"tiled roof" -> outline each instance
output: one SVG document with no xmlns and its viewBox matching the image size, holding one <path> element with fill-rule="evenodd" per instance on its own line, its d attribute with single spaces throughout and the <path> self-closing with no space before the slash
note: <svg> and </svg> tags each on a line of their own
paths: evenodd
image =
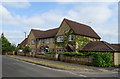
<svg viewBox="0 0 120 79">
<path fill-rule="evenodd" d="M 37 38 L 45 38 L 54 37 L 56 34 L 58 30 L 58 28 L 54 28 L 54 29 L 47 30 L 45 31 L 32 29 L 31 31 L 32 31 L 36 39 Z"/>
<path fill-rule="evenodd" d="M 90 37 L 95 38 L 101 39 L 100 38 L 99 36 L 90 26 L 86 25 L 73 21 L 66 19 L 63 20 L 73 29 L 73 30 L 76 34 Z"/>
<path fill-rule="evenodd" d="M 75 33 L 76 34 L 89 37 L 96 38 L 100 39 L 100 38 L 94 30 L 90 27 L 86 25 L 75 22 L 67 19 L 62 20 L 64 21 L 72 28 Z M 45 38 L 54 37 L 56 34 L 59 28 L 55 28 L 55 29 L 46 30 L 46 31 L 41 30 L 31 29 L 31 30 L 33 33 L 36 39 L 37 38 Z"/>
<path fill-rule="evenodd" d="M 111 47 L 120 52 L 120 44 L 110 44 Z"/>
<path fill-rule="evenodd" d="M 81 50 L 80 48 L 80 52 L 120 52 L 120 45 L 118 44 L 110 44 L 104 41 L 93 41 L 95 42 L 90 42 L 85 45 Z"/>
<path fill-rule="evenodd" d="M 19 46 L 21 45 L 26 46 L 28 38 L 26 38 L 19 44 L 17 45 Z"/>
</svg>

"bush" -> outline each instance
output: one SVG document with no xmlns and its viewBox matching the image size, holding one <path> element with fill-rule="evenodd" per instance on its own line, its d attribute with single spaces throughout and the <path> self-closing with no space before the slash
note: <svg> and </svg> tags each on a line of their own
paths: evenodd
<svg viewBox="0 0 120 79">
<path fill-rule="evenodd" d="M 84 55 L 86 54 L 82 53 L 70 52 L 64 52 L 63 54 L 67 56 L 86 56 Z"/>
<path fill-rule="evenodd" d="M 112 54 L 113 53 L 103 52 L 105 53 L 98 52 L 96 53 L 94 53 L 93 61 L 93 65 L 99 67 L 111 67 L 113 65 Z"/>
<path fill-rule="evenodd" d="M 55 52 L 53 51 L 49 51 L 51 52 L 46 52 L 46 54 L 55 54 Z"/>
</svg>

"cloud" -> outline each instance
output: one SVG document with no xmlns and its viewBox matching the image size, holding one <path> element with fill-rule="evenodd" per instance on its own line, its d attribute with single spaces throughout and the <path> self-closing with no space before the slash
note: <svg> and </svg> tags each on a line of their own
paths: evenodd
<svg viewBox="0 0 120 79">
<path fill-rule="evenodd" d="M 115 37 L 114 40 L 117 36 L 116 30 L 117 25 L 115 25 L 117 21 L 115 17 L 115 21 L 111 21 L 112 18 L 113 20 L 114 14 L 115 16 L 117 12 L 112 10 L 112 9 L 108 7 L 114 4 L 112 3 L 103 3 L 97 4 L 93 3 L 95 4 L 88 4 L 85 6 L 77 5 L 73 7 L 66 10 L 58 9 L 60 8 L 48 10 L 47 12 L 41 13 L 33 14 L 33 16 L 22 16 L 17 14 L 13 15 L 12 15 L 10 11 L 3 6 L 2 5 L 0 6 L 2 9 L 2 16 L 3 25 L 5 25 L 17 27 L 24 28 L 24 29 L 27 33 L 31 28 L 36 28 L 44 30 L 56 27 L 59 27 L 60 23 L 61 23 L 62 19 L 66 17 L 66 18 L 77 21 L 81 23 L 83 23 L 89 25 L 96 30 L 97 33 L 104 37 L 108 35 Z M 14 37 L 10 37 L 10 38 L 12 41 Z M 115 29 L 112 31 L 111 33 L 111 29 Z M 22 36 L 23 36 L 23 34 L 19 34 Z M 64 7 L 64 4 L 60 4 L 63 5 Z M 15 33 L 14 31 L 13 33 Z M 16 39 L 16 36 L 15 37 Z"/>
<path fill-rule="evenodd" d="M 120 0 L 29 0 L 29 2 L 118 2 Z M 28 2 L 28 0 L 2 0 L 2 2 Z"/>
<path fill-rule="evenodd" d="M 13 30 L 12 31 L 8 30 L 3 30 L 2 32 L 10 34 L 18 34 L 23 33 L 21 31 L 17 31 Z"/>
<path fill-rule="evenodd" d="M 30 3 L 28 2 L 7 2 L 3 3 L 3 5 L 13 8 L 26 8 L 30 7 Z"/>
<path fill-rule="evenodd" d="M 111 17 L 112 13 L 111 9 L 109 9 L 109 7 L 105 5 L 100 5 L 96 6 L 92 5 L 94 6 L 91 5 L 89 6 L 82 6 L 84 7 L 79 6 L 74 9 L 72 9 L 68 12 L 68 16 L 76 20 L 78 20 L 85 23 L 87 22 L 98 23 L 102 23 L 106 21 Z"/>
</svg>

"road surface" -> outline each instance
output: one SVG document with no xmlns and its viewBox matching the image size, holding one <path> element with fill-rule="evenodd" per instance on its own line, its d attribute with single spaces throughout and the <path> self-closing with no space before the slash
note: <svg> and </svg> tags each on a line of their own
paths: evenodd
<svg viewBox="0 0 120 79">
<path fill-rule="evenodd" d="M 62 70 L 54 69 L 38 65 L 33 64 L 31 63 L 25 62 L 18 60 L 14 59 L 4 56 L 2 57 L 3 63 L 3 64 L 2 68 L 3 66 L 2 71 L 3 69 L 2 74 L 2 76 L 5 77 L 83 77 L 83 75 L 78 75 L 71 72 L 66 71 Z"/>
<path fill-rule="evenodd" d="M 15 59 L 7 57 L 8 56 L 2 56 L 2 76 L 5 77 L 81 77 L 85 79 L 88 77 L 116 77 L 119 75 L 116 73 L 110 73 L 108 74 L 106 73 L 99 74 L 95 73 L 97 74 L 87 73 L 77 73 L 69 71 L 62 70 L 51 68 L 50 68 L 43 66 L 38 65 L 30 63 Z M 107 78 L 110 79 L 115 79 L 113 78 Z"/>
</svg>

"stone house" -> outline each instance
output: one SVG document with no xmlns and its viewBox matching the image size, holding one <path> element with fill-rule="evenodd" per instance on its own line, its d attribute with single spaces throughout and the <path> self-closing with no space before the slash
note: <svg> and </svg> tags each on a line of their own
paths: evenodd
<svg viewBox="0 0 120 79">
<path fill-rule="evenodd" d="M 22 45 L 23 47 L 27 46 L 27 42 L 28 38 L 26 38 L 19 44 L 18 45 L 18 46 Z"/>
<path fill-rule="evenodd" d="M 60 24 L 59 28 L 49 29 L 51 30 L 44 30 L 46 31 L 41 30 L 31 29 L 31 30 L 27 38 L 27 45 L 31 48 L 32 52 L 37 53 L 44 53 L 50 51 L 54 51 L 58 53 L 63 52 L 61 51 L 77 52 L 78 52 L 78 50 L 84 46 L 84 45 L 90 41 L 100 41 L 101 38 L 99 36 L 90 26 L 83 24 L 73 21 L 67 19 L 63 19 L 62 23 Z"/>
<path fill-rule="evenodd" d="M 114 65 L 118 66 L 119 64 L 120 66 L 120 44 L 111 44 L 104 41 L 93 41 L 95 42 L 90 42 L 86 44 L 83 48 L 78 51 L 81 52 L 99 52 L 97 53 L 106 52 L 104 53 L 108 52 L 112 53 L 113 57 Z"/>
</svg>

